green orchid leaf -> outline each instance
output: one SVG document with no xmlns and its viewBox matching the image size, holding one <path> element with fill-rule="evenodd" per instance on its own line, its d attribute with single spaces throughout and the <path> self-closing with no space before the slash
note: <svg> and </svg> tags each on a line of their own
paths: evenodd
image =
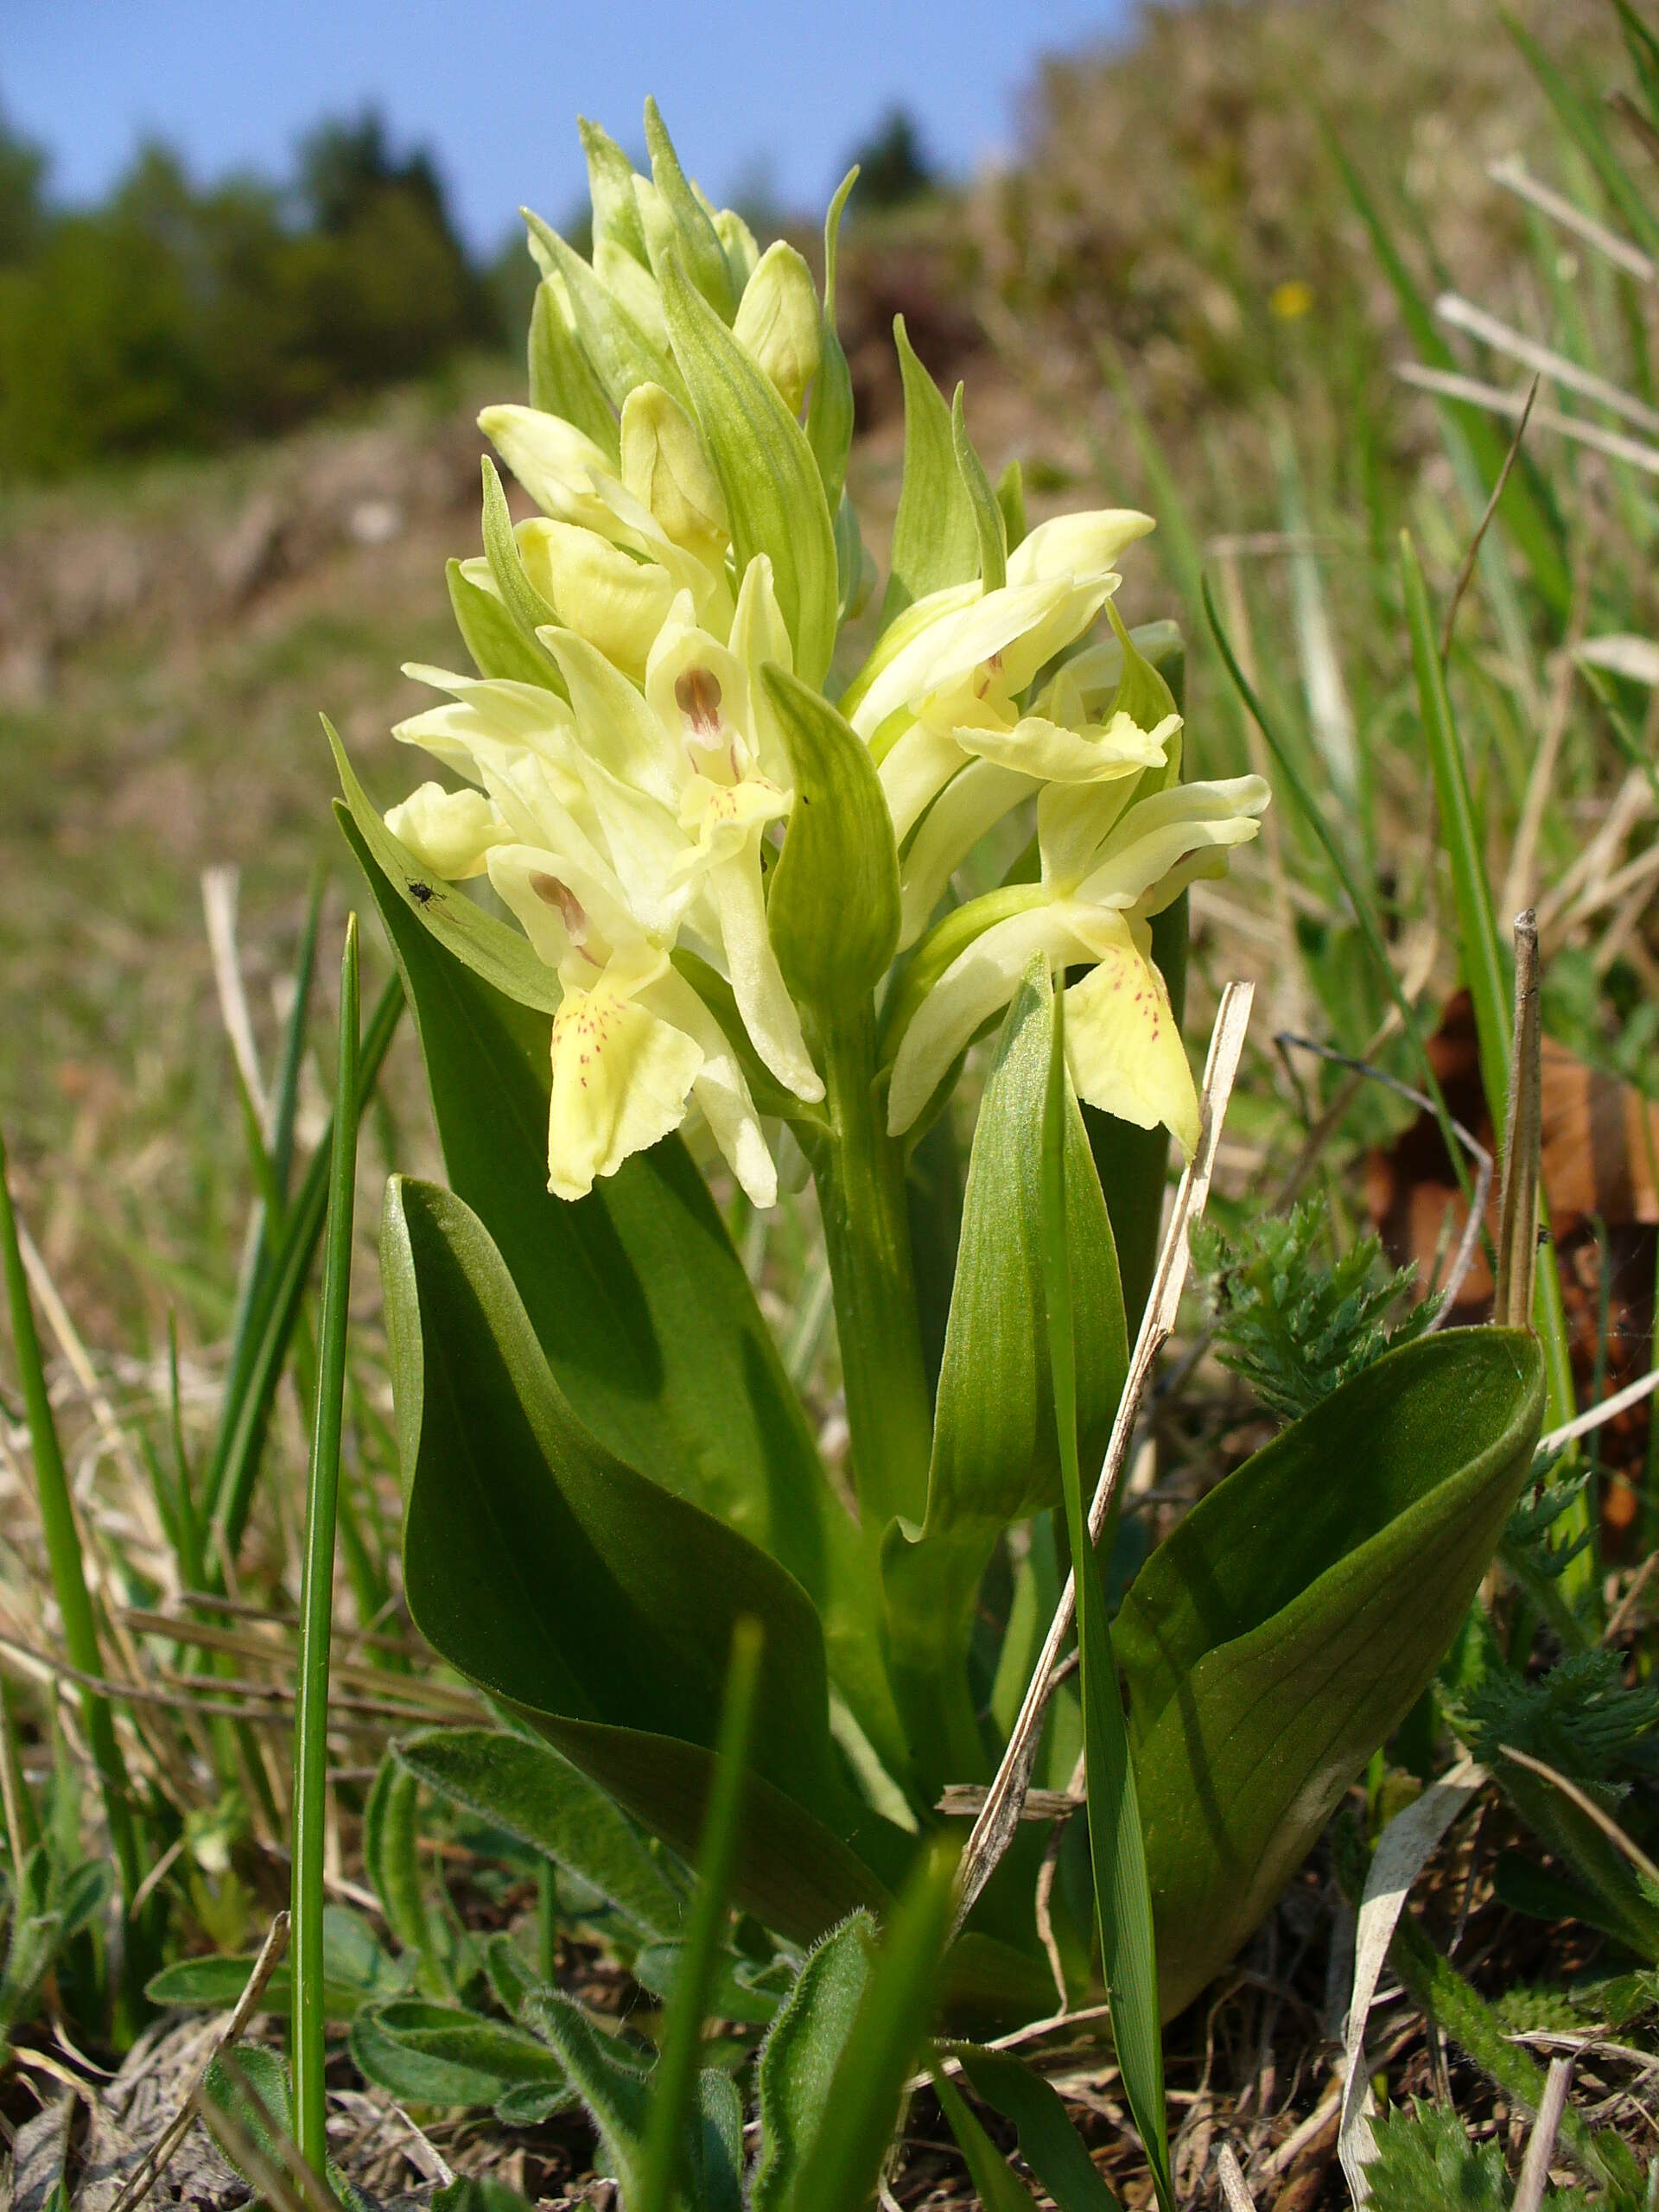
<svg viewBox="0 0 1659 2212">
<path fill-rule="evenodd" d="M 485 1727 L 429 1730 L 401 1742 L 397 1751 L 407 1770 L 428 1788 L 514 1836 L 590 1887 L 640 1933 L 664 1940 L 678 1936 L 684 1897 L 632 1821 L 576 1767 L 546 1743 Z"/>
<path fill-rule="evenodd" d="M 1090 1853 L 1114 2042 L 1130 2109 L 1146 2149 L 1161 2212 L 1175 2212 L 1169 2159 L 1154 1916 L 1139 1806 L 1135 1759 L 1131 1751 L 1102 1581 L 1089 1527 L 1089 1502 L 1077 1452 L 1077 1344 L 1071 1253 L 1068 1248 L 1066 1174 L 1071 1088 L 1065 1060 L 1063 983 L 1050 993 L 1053 1012 L 1041 1148 L 1041 1252 L 1043 1287 L 1068 1537 L 1075 1580 L 1080 1702 L 1083 1713 Z M 1050 992 L 1046 961 L 1038 961 L 1032 979 Z"/>
<path fill-rule="evenodd" d="M 770 664 L 761 676 L 767 698 L 782 727 L 794 769 L 796 796 L 782 852 L 773 869 L 768 906 L 768 927 L 785 981 L 797 998 L 811 1006 L 842 1007 L 865 1001 L 892 961 L 900 928 L 898 863 L 888 808 L 868 749 L 839 712 L 807 684 Z"/>
<path fill-rule="evenodd" d="M 1006 583 L 1008 548 L 1005 519 L 982 462 L 969 439 L 965 421 L 963 386 L 958 385 L 951 408 L 952 441 L 957 466 L 974 514 L 979 555 L 979 574 L 985 591 L 1001 589 Z"/>
<path fill-rule="evenodd" d="M 822 1619 L 834 1680 L 888 1770 L 903 1777 L 907 1755 L 880 1649 L 880 1624 L 857 1527 L 830 1486 L 803 1410 L 709 1190 L 677 1137 L 637 1155 L 575 1204 L 553 1198 L 545 1189 L 550 1079 L 549 1022 L 503 983 L 500 939 L 547 985 L 555 982 L 523 940 L 457 894 L 421 903 L 409 897 L 395 855 L 401 851 L 351 778 L 352 818 L 343 824 L 383 918 L 414 1010 L 449 1181 L 497 1242 L 560 1387 L 579 1421 L 606 1446 L 658 1483 L 693 1500 L 770 1553 L 806 1590 Z M 464 911 L 486 926 L 493 973 L 451 936 Z"/>
<path fill-rule="evenodd" d="M 619 245 L 643 267 L 650 266 L 634 186 L 635 169 L 625 151 L 602 127 L 582 117 L 577 124 L 587 167 L 592 213 L 592 229 L 594 241 L 607 240 Z"/>
<path fill-rule="evenodd" d="M 1427 1684 L 1471 1603 L 1529 1470 L 1544 1409 L 1543 1357 L 1531 1335 L 1490 1328 L 1446 1332 L 1392 1351 L 1328 1397 L 1206 1496 L 1151 1557 L 1132 1586 L 1114 1629 L 1116 1656 L 1128 1688 L 1166 2018 L 1180 2010 L 1249 1936 L 1374 1750 L 1395 1731 Z"/>
<path fill-rule="evenodd" d="M 563 2067 L 545 2043 L 526 2030 L 456 2005 L 409 1998 L 361 2011 L 354 2023 L 349 2044 L 353 2062 L 366 2078 L 398 2097 L 435 2106 L 492 2107 L 510 2089 L 531 2085 L 555 2101 L 553 2109 L 574 2101 Z"/>
<path fill-rule="evenodd" d="M 889 578 L 880 615 L 882 631 L 910 605 L 944 588 L 972 582 L 979 575 L 980 540 L 972 500 L 957 465 L 950 410 L 911 346 L 901 315 L 894 326 L 905 397 L 905 444 L 902 483 L 893 531 Z"/>
<path fill-rule="evenodd" d="M 849 1917 L 810 1953 L 761 2049 L 756 2073 L 760 2142 L 751 2193 L 751 2212 L 780 2212 L 797 2184 L 801 2166 L 830 2114 L 829 2094 L 872 1978 L 876 1954 L 876 1925 L 867 1912 Z"/>
<path fill-rule="evenodd" d="M 838 624 L 837 566 L 830 512 L 817 462 L 804 432 L 763 371 L 756 365 L 672 258 L 663 273 L 662 293 L 671 340 L 726 501 L 738 574 L 759 554 L 769 557 L 780 610 L 793 644 L 796 675 L 816 690 L 829 671 Z"/>
<path fill-rule="evenodd" d="M 615 467 L 620 461 L 620 424 L 607 391 L 582 344 L 561 277 L 543 277 L 534 298 L 528 342 L 528 376 L 530 404 L 572 423 L 594 442 Z"/>
<path fill-rule="evenodd" d="M 658 203 L 670 219 L 659 243 L 650 223 L 644 226 L 645 248 L 655 273 L 662 279 L 663 246 L 677 253 L 685 272 L 703 298 L 725 323 L 730 324 L 738 303 L 727 256 L 707 209 L 687 179 L 654 98 L 647 98 L 645 107 L 645 136 Z"/>
<path fill-rule="evenodd" d="M 819 467 L 828 506 L 839 516 L 854 427 L 854 399 L 849 369 L 836 329 L 836 283 L 839 232 L 842 214 L 859 172 L 855 167 L 843 180 L 829 207 L 824 230 L 824 276 L 820 365 L 808 397 L 806 437 Z"/>
<path fill-rule="evenodd" d="M 1119 2203 L 1097 2171 L 1054 2088 L 1020 2061 L 1005 2054 L 959 2045 L 950 2047 L 976 2095 L 1015 2124 L 1020 2154 L 1061 2212 L 1121 2212 Z"/>
<path fill-rule="evenodd" d="M 463 640 L 480 677 L 531 683 L 563 692 L 563 679 L 555 664 L 538 643 L 524 636 L 501 599 L 466 574 L 462 563 L 452 556 L 446 569 L 451 605 Z"/>
<path fill-rule="evenodd" d="M 995 494 L 1002 518 L 1005 543 L 1010 553 L 1024 541 L 1028 531 L 1023 470 L 1020 461 L 1015 457 L 1008 461 L 996 483 Z"/>
<path fill-rule="evenodd" d="M 404 1501 L 404 1559 L 409 1610 L 427 1641 L 471 1678 L 524 1713 L 656 1732 L 705 1748 L 713 1746 L 733 1630 L 749 1616 L 762 1624 L 770 1658 L 760 1688 L 753 1757 L 756 1774 L 840 1827 L 850 1813 L 830 1745 L 822 1631 L 804 1592 L 765 1553 L 700 1508 L 662 1488 L 609 1451 L 582 1427 L 556 1382 L 502 1258 L 479 1218 L 453 1192 L 394 1177 L 386 1194 L 381 1245 Z"/>
<path fill-rule="evenodd" d="M 937 2064 L 931 2069 L 936 2094 L 943 2112 L 955 2136 L 983 2212 L 1032 2212 L 1036 2201 L 990 2139 L 950 2078 Z"/>
<path fill-rule="evenodd" d="M 355 775 L 338 734 L 325 716 L 323 721 L 344 793 L 341 826 L 365 871 L 385 918 L 393 906 L 408 916 L 422 933 L 445 949 L 452 959 L 509 1001 L 550 1014 L 560 1001 L 556 976 L 537 959 L 522 934 L 490 915 L 464 893 L 438 881 L 391 832 Z"/>
<path fill-rule="evenodd" d="M 1052 995 L 1041 969 L 1022 981 L 1005 1020 L 975 1128 L 938 1396 L 925 1523 L 918 1532 L 894 1526 L 883 1546 L 883 1567 L 894 1675 L 911 1701 L 912 1737 L 922 1725 L 929 1688 L 963 1671 L 980 1580 L 1007 1525 L 1061 1502 L 1061 1478 L 1043 1292 L 1041 1154 L 1032 1135 L 1042 1125 L 1054 1023 Z M 1127 1370 L 1128 1346 L 1112 1231 L 1075 1102 L 1066 1114 L 1066 1229 L 1079 1354 L 1077 1447 L 1091 1476 L 1103 1457 Z M 973 1740 L 950 1747 L 956 1759 L 971 1755 Z"/>
<path fill-rule="evenodd" d="M 848 1841 L 808 1808 L 758 1774 L 746 1783 L 746 1805 L 732 1885 L 735 1902 L 791 1942 L 809 1943 L 855 1910 L 880 1910 L 890 1882 L 900 1875 L 912 1853 L 912 1838 L 866 1814 L 856 1821 Z M 702 1746 L 671 1736 L 588 1721 L 534 1717 L 541 1731 L 630 1813 L 683 1858 L 696 1858 L 712 1774 L 712 1755 Z M 1026 1961 L 998 1951 L 995 1958 L 964 1961 L 965 2006 L 1005 2005 Z"/>
</svg>

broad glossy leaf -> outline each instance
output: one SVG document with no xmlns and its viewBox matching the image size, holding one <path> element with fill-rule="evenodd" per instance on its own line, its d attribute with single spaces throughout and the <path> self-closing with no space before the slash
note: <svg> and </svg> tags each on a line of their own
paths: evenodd
<svg viewBox="0 0 1659 2212">
<path fill-rule="evenodd" d="M 769 556 L 779 603 L 795 649 L 795 673 L 810 686 L 821 686 L 828 672 L 838 624 L 837 568 L 830 513 L 819 467 L 804 433 L 766 377 L 671 258 L 662 270 L 662 297 L 672 346 L 725 499 L 739 575 L 757 554 Z"/>
<path fill-rule="evenodd" d="M 365 2076 L 398 2097 L 440 2106 L 493 2106 L 510 2089 L 531 2084 L 563 2103 L 573 2101 L 562 2065 L 544 2042 L 524 2029 L 455 2005 L 410 1999 L 366 2009 L 357 2017 L 350 2040 L 353 2059 Z"/>
<path fill-rule="evenodd" d="M 678 1934 L 683 1906 L 683 1895 L 632 1822 L 581 1770 L 549 1745 L 495 1729 L 433 1729 L 401 1742 L 397 1750 L 409 1771 L 430 1789 L 519 1839 L 593 1888 L 643 1934 L 664 1938 Z"/>
<path fill-rule="evenodd" d="M 894 1527 L 883 1549 L 894 1673 L 911 1688 L 964 1662 L 977 1589 L 995 1546 L 1009 1523 L 1060 1502 L 1060 1471 L 1043 1294 L 1041 1154 L 1033 1135 L 1042 1127 L 1053 1025 L 1052 998 L 1045 981 L 1027 976 L 1016 994 L 1003 1027 L 975 1130 L 938 1392 L 925 1523 L 918 1534 Z M 1091 1475 L 1102 1458 L 1127 1370 L 1125 1326 L 1111 1230 L 1075 1101 L 1067 1112 L 1066 1206 L 1078 1357 L 1077 1447 Z"/>
<path fill-rule="evenodd" d="M 833 1678 L 891 1772 L 905 1774 L 906 1749 L 882 1656 L 877 1606 L 857 1527 L 833 1491 L 754 1294 L 707 1188 L 677 1137 L 633 1157 L 575 1204 L 548 1194 L 545 1160 L 550 1073 L 548 1019 L 527 1007 L 512 976 L 485 968 L 445 935 L 462 907 L 530 959 L 545 986 L 554 982 L 523 942 L 457 893 L 422 904 L 409 897 L 396 846 L 351 778 L 352 817 L 342 823 L 385 924 L 416 1021 L 449 1181 L 494 1238 L 563 1392 L 581 1422 L 620 1458 L 714 1514 L 772 1555 L 808 1592 L 823 1624 Z"/>
<path fill-rule="evenodd" d="M 819 693 L 781 670 L 768 664 L 762 679 L 789 748 L 795 779 L 795 799 L 782 852 L 773 870 L 768 903 L 768 926 L 783 974 L 794 995 L 807 1004 L 835 1007 L 864 1001 L 893 959 L 899 929 L 899 870 L 890 812 L 868 748 L 846 720 Z"/>
<path fill-rule="evenodd" d="M 830 2113 L 829 2094 L 873 1974 L 876 1949 L 875 1923 L 867 1913 L 856 1913 L 811 1951 L 760 2050 L 756 2073 L 760 2144 L 751 2193 L 752 2212 L 778 2212 L 788 2201 L 804 2159 Z"/>
<path fill-rule="evenodd" d="M 404 1572 L 410 1613 L 429 1643 L 471 1678 L 529 1715 L 653 1731 L 703 1748 L 714 1745 L 733 1632 L 745 1618 L 761 1624 L 769 1658 L 760 1690 L 754 1753 L 755 1773 L 840 1828 L 854 1815 L 830 1742 L 822 1633 L 804 1592 L 766 1554 L 707 1513 L 643 1476 L 584 1430 L 555 1381 L 503 1261 L 479 1219 L 452 1192 L 396 1178 L 388 1187 L 381 1247 L 404 1495 Z"/>
<path fill-rule="evenodd" d="M 1293 1425 L 1196 1506 L 1141 1571 L 1117 1618 L 1115 1648 L 1130 1693 L 1132 1729 L 1156 1921 L 1164 2017 L 1179 2011 L 1251 1933 L 1371 1752 L 1395 1729 L 1427 1683 L 1474 1594 L 1529 1468 L 1544 1409 L 1543 1364 L 1536 1339 L 1516 1332 L 1449 1330 L 1389 1354 Z"/>
<path fill-rule="evenodd" d="M 979 537 L 972 502 L 957 463 L 950 410 L 909 342 L 902 316 L 894 324 L 905 397 L 905 445 L 902 483 L 893 531 L 889 578 L 880 615 L 883 631 L 906 607 L 941 588 L 973 581 L 979 575 Z"/>
</svg>

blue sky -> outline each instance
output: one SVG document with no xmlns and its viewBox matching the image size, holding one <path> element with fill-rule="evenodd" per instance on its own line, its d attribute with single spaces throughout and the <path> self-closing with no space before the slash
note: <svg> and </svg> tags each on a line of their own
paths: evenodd
<svg viewBox="0 0 1659 2212">
<path fill-rule="evenodd" d="M 786 203 L 812 209 L 829 196 L 845 152 L 892 103 L 908 105 L 940 163 L 964 173 L 1015 143 L 1020 100 L 1042 55 L 1121 29 L 1128 0 L 829 0 L 811 7 L 743 0 L 720 8 L 666 7 L 641 0 L 0 0 L 0 109 L 52 151 L 54 190 L 71 200 L 99 194 L 148 133 L 175 143 L 200 178 L 241 165 L 280 174 L 298 134 L 323 112 L 351 113 L 370 100 L 385 112 L 397 143 L 424 139 L 438 152 L 462 229 L 480 247 L 499 244 L 522 200 L 558 220 L 580 194 L 583 174 L 573 118 L 588 112 L 632 148 L 645 92 L 655 91 L 687 166 L 717 196 L 763 164 Z"/>
</svg>

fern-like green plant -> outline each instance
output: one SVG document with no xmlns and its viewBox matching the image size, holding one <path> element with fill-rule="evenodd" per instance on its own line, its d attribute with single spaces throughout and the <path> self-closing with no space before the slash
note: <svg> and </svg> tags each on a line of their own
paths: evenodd
<svg viewBox="0 0 1659 2212">
<path fill-rule="evenodd" d="M 1506 2212 L 1512 2201 L 1512 2188 L 1503 2156 L 1496 2144 L 1472 2145 L 1455 2113 L 1414 2101 L 1411 2107 L 1394 2109 L 1374 2130 L 1377 2156 L 1365 2169 L 1375 2212 Z M 1547 2190 L 1542 2202 L 1548 2212 L 1587 2212 L 1589 2200 L 1580 2192 Z"/>
<path fill-rule="evenodd" d="M 1460 1737 L 1478 1758 L 1495 1763 L 1505 1751 L 1522 1751 L 1575 1783 L 1610 1810 L 1629 1794 L 1632 1776 L 1653 1770 L 1659 1714 L 1659 1682 L 1627 1687 L 1620 1654 L 1605 1649 L 1568 1654 L 1544 1673 L 1525 1676 L 1510 1668 L 1493 1669 L 1473 1688 L 1454 1716 Z"/>
<path fill-rule="evenodd" d="M 1389 1320 L 1413 1288 L 1415 1271 L 1411 1266 L 1378 1275 L 1382 1247 L 1376 1236 L 1363 1237 L 1329 1268 L 1315 1260 L 1314 1249 L 1325 1227 L 1323 1203 L 1309 1199 L 1287 1216 L 1252 1222 L 1235 1239 L 1213 1224 L 1199 1223 L 1191 1233 L 1193 1264 L 1211 1298 L 1222 1363 L 1245 1379 L 1267 1407 L 1288 1421 L 1298 1418 L 1390 1349 L 1424 1334 L 1440 1303 L 1433 1298 Z"/>
</svg>

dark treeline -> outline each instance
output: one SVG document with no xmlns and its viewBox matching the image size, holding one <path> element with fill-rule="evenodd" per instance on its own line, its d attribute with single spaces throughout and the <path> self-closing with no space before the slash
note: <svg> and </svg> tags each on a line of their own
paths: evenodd
<svg viewBox="0 0 1659 2212">
<path fill-rule="evenodd" d="M 292 181 L 279 185 L 245 176 L 198 188 L 170 150 L 147 147 L 103 206 L 60 210 L 48 200 L 45 157 L 0 123 L 0 480 L 61 476 L 92 462 L 216 447 L 279 430 L 360 394 L 433 368 L 461 346 L 503 343 L 507 325 L 499 272 L 475 268 L 455 233 L 435 167 L 426 153 L 396 154 L 378 117 L 352 122 L 324 124 L 302 142 Z"/>
</svg>

